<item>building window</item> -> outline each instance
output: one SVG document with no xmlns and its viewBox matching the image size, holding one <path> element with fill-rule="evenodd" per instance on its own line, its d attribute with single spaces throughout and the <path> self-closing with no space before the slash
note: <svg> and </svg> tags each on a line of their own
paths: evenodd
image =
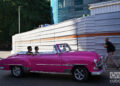
<svg viewBox="0 0 120 86">
<path fill-rule="evenodd" d="M 59 8 L 63 8 L 66 7 L 66 0 L 60 0 L 58 4 L 59 4 Z"/>
<path fill-rule="evenodd" d="M 75 11 L 79 11 L 83 10 L 83 7 L 75 7 Z"/>
<path fill-rule="evenodd" d="M 80 5 L 83 4 L 83 0 L 74 0 L 74 4 L 76 5 Z"/>
</svg>

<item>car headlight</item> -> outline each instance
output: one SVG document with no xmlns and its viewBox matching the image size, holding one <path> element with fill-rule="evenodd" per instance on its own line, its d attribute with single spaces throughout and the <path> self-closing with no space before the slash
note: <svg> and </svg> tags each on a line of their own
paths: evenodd
<svg viewBox="0 0 120 86">
<path fill-rule="evenodd" d="M 97 70 L 101 67 L 102 67 L 103 63 L 103 56 L 102 56 L 98 59 L 100 60 L 94 59 L 95 67 L 92 69 Z"/>
<path fill-rule="evenodd" d="M 100 69 L 97 67 L 92 68 L 96 71 Z"/>
<path fill-rule="evenodd" d="M 100 58 L 102 61 L 104 57 L 102 56 Z"/>
<path fill-rule="evenodd" d="M 94 59 L 95 66 L 93 68 L 96 72 L 99 68 L 97 66 L 97 59 Z"/>
</svg>

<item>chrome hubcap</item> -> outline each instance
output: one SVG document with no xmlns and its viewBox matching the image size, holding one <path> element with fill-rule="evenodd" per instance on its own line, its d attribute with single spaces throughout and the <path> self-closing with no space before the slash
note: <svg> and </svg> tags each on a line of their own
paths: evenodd
<svg viewBox="0 0 120 86">
<path fill-rule="evenodd" d="M 75 69 L 74 74 L 74 75 L 77 80 L 81 80 L 84 79 L 85 76 L 84 73 L 83 69 L 79 70 L 80 69 Z"/>
<path fill-rule="evenodd" d="M 19 67 L 14 67 L 13 69 L 13 73 L 15 76 L 19 76 L 21 73 L 21 68 Z"/>
</svg>

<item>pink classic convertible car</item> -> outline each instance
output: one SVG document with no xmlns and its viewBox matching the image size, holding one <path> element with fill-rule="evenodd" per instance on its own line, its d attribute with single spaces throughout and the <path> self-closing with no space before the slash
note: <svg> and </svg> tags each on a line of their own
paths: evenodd
<svg viewBox="0 0 120 86">
<path fill-rule="evenodd" d="M 103 73 L 104 69 L 102 65 L 101 66 L 102 60 L 102 59 L 97 53 L 88 51 L 72 51 L 69 45 L 65 43 L 66 44 L 57 44 L 53 46 L 54 48 L 53 52 L 42 52 L 38 54 L 32 55 L 27 55 L 24 53 L 19 53 L 15 55 L 9 56 L 8 58 L 0 60 L 0 69 L 3 70 L 11 70 L 11 74 L 15 77 L 21 77 L 24 73 L 29 72 L 42 72 L 59 73 L 69 73 L 73 75 L 74 79 L 81 81 L 86 80 L 89 76 L 90 75 L 101 75 Z"/>
</svg>

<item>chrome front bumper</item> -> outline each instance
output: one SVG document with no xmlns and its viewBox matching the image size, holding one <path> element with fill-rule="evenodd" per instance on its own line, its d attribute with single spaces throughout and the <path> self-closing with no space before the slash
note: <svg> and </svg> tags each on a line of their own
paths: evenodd
<svg viewBox="0 0 120 86">
<path fill-rule="evenodd" d="M 103 62 L 103 57 L 101 55 L 99 62 L 97 62 L 97 59 L 94 59 L 94 62 L 96 66 L 92 69 L 94 69 L 95 72 L 91 72 L 91 75 L 101 75 L 105 70 L 105 65 L 103 65 L 104 61 Z M 99 68 L 99 67 L 103 69 L 99 71 L 95 71 L 96 70 L 100 69 Z"/>
<path fill-rule="evenodd" d="M 104 67 L 101 71 L 93 72 L 91 72 L 91 75 L 100 75 L 105 71 Z"/>
</svg>

